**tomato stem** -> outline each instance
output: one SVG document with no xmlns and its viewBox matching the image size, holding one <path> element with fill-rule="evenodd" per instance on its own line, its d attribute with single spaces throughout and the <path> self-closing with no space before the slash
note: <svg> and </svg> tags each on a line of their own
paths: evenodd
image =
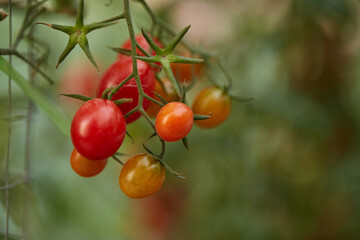
<svg viewBox="0 0 360 240">
<path fill-rule="evenodd" d="M 113 159 L 117 162 L 123 166 L 124 166 L 124 164 L 115 154 L 111 156 L 112 158 Z"/>
</svg>

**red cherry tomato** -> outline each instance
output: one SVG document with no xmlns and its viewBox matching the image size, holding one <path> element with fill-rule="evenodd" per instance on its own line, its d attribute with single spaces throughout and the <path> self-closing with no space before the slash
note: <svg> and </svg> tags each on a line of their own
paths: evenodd
<svg viewBox="0 0 360 240">
<path fill-rule="evenodd" d="M 104 90 L 109 87 L 120 84 L 126 77 L 132 73 L 132 58 L 122 58 L 111 65 L 102 77 L 99 83 L 97 91 L 97 97 L 101 97 Z M 118 91 L 112 98 L 112 100 L 116 100 L 122 98 L 129 98 L 134 100 L 131 102 L 125 103 L 118 106 L 124 115 L 128 114 L 127 113 L 138 105 L 139 94 L 135 79 L 133 78 L 118 90 Z M 143 90 L 147 95 L 151 96 L 153 95 L 152 91 L 154 90 L 155 86 L 155 76 L 153 71 L 149 64 L 139 60 L 137 61 L 138 71 Z M 131 123 L 140 117 L 142 115 L 138 112 L 137 112 L 126 118 L 126 123 Z M 143 104 L 143 108 L 146 110 L 150 105 L 150 101 L 144 98 Z"/>
<path fill-rule="evenodd" d="M 163 184 L 165 179 L 165 168 L 158 160 L 154 159 L 151 155 L 147 154 L 139 154 L 132 157 L 126 162 L 121 171 L 119 178 L 119 183 L 120 187 L 125 194 L 129 197 L 134 198 L 143 198 L 153 194 L 159 190 Z"/>
<path fill-rule="evenodd" d="M 138 34 L 140 35 L 136 35 L 136 40 L 139 45 L 147 52 L 149 53 L 149 52 L 151 48 L 144 37 L 142 36 L 144 35 Z M 121 47 L 122 48 L 131 50 L 131 43 L 129 38 L 126 42 L 125 41 Z M 153 40 L 159 47 L 163 48 L 163 46 L 158 39 L 154 38 L 152 38 Z M 138 56 L 145 56 L 137 47 L 136 51 Z M 123 54 L 118 54 L 118 59 L 120 59 L 124 57 L 129 57 Z M 154 51 L 152 50 L 150 53 L 150 55 L 155 55 Z"/>
<path fill-rule="evenodd" d="M 83 157 L 93 160 L 98 160 L 105 159 L 113 155 L 120 147 L 124 139 L 126 131 L 126 124 L 125 119 L 121 112 L 118 108 L 116 104 L 109 100 L 96 98 L 86 102 L 86 103 L 82 105 L 76 113 L 72 121 L 71 128 L 71 136 L 74 147 Z"/>
<path fill-rule="evenodd" d="M 193 123 L 193 112 L 186 104 L 178 102 L 171 102 L 162 107 L 157 115 L 155 120 L 155 124 L 156 130 L 159 136 L 165 141 L 172 142 L 180 140 L 188 135 L 192 127 Z"/>
<path fill-rule="evenodd" d="M 100 173 L 105 167 L 107 163 L 107 159 L 97 160 L 90 160 L 84 157 L 77 152 L 76 149 L 73 149 L 70 159 L 70 163 L 73 170 L 79 175 L 83 177 L 91 177 L 96 175 Z"/>
<path fill-rule="evenodd" d="M 197 95 L 195 99 L 192 107 L 194 114 L 207 115 L 211 114 L 213 116 L 209 119 L 196 121 L 194 123 L 203 128 L 211 128 L 217 126 L 226 120 L 230 113 L 232 107 L 232 103 L 231 99 L 224 91 L 217 87 L 208 87 L 203 90 Z"/>
<path fill-rule="evenodd" d="M 156 82 L 154 91 L 159 94 L 162 97 L 168 102 L 170 102 L 179 101 L 179 97 L 177 93 L 173 87 L 169 79 L 167 78 L 162 79 L 162 80 L 164 87 L 157 81 Z M 157 114 L 161 108 L 161 106 L 153 102 L 151 102 L 149 107 L 146 111 L 149 116 L 155 118 Z M 153 98 L 159 101 L 161 100 L 155 95 L 154 94 Z M 165 87 L 166 93 L 164 90 Z"/>
</svg>

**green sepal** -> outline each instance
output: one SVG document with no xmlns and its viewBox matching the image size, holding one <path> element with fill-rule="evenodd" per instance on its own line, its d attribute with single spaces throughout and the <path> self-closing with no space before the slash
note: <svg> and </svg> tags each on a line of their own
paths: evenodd
<svg viewBox="0 0 360 240">
<path fill-rule="evenodd" d="M 185 103 L 186 97 L 186 85 L 184 84 L 182 84 L 181 91 L 180 102 Z"/>
<path fill-rule="evenodd" d="M 179 97 L 181 97 L 181 93 L 180 88 L 171 69 L 170 65 L 167 59 L 162 59 L 161 63 L 165 72 L 177 93 Z"/>
<path fill-rule="evenodd" d="M 156 95 L 160 100 L 163 104 L 162 106 L 167 104 L 168 103 L 161 95 L 156 92 L 152 91 L 152 93 Z"/>
<path fill-rule="evenodd" d="M 187 150 L 191 150 L 189 149 L 189 145 L 187 137 L 186 137 L 182 139 L 182 142 L 184 146 Z"/>
<path fill-rule="evenodd" d="M 151 55 L 147 52 L 140 46 L 138 42 L 136 42 L 136 46 L 145 56 L 150 57 Z"/>
<path fill-rule="evenodd" d="M 124 163 L 115 155 L 117 154 L 115 154 L 111 156 L 113 159 L 123 166 L 124 166 Z"/>
<path fill-rule="evenodd" d="M 67 45 L 62 53 L 59 58 L 57 63 L 56 68 L 56 70 L 61 63 L 68 55 L 71 51 L 76 45 L 77 43 L 77 38 L 78 40 L 77 36 L 73 35 L 72 34 L 69 38 L 69 40 Z"/>
<path fill-rule="evenodd" d="M 82 100 L 80 101 L 85 101 L 85 102 L 90 100 L 92 99 L 94 99 L 86 96 L 85 96 L 77 94 L 59 94 L 59 96 L 64 96 L 69 97 L 75 99 Z"/>
<path fill-rule="evenodd" d="M 195 64 L 204 62 L 204 60 L 203 59 L 191 58 L 181 56 L 170 54 L 166 56 L 166 57 L 170 63 L 182 63 Z"/>
<path fill-rule="evenodd" d="M 60 25 L 56 24 L 52 24 L 38 23 L 39 24 L 47 25 L 48 26 L 54 29 L 65 33 L 69 35 L 71 35 L 75 33 L 76 32 L 76 28 L 73 26 Z"/>
<path fill-rule="evenodd" d="M 142 34 L 147 42 L 154 51 L 155 51 L 156 55 L 164 56 L 164 50 L 159 47 L 153 40 L 144 30 L 143 28 L 142 30 Z"/>
<path fill-rule="evenodd" d="M 189 25 L 182 30 L 175 36 L 167 47 L 163 50 L 163 54 L 166 55 L 170 54 L 172 53 L 174 49 L 183 38 L 191 26 L 192 25 Z"/>
<path fill-rule="evenodd" d="M 136 58 L 142 61 L 151 63 L 152 62 L 161 62 L 163 58 L 159 56 L 143 57 L 145 56 L 136 56 Z"/>
<path fill-rule="evenodd" d="M 132 102 L 133 100 L 134 99 L 127 98 L 124 98 L 116 100 L 112 101 L 117 105 L 120 105 L 124 103 Z"/>
<path fill-rule="evenodd" d="M 117 152 L 113 155 L 120 156 L 129 156 L 129 154 L 118 152 Z"/>
<path fill-rule="evenodd" d="M 82 28 L 83 33 L 86 34 L 87 34 L 94 30 L 102 28 L 113 25 L 119 22 L 111 22 L 109 23 L 98 23 L 87 25 L 86 25 L 83 27 Z"/>
<path fill-rule="evenodd" d="M 211 112 L 210 115 L 200 115 L 194 114 L 193 116 L 193 120 L 196 121 L 200 120 L 204 120 L 208 119 L 212 117 L 212 116 Z"/>
<path fill-rule="evenodd" d="M 106 19 L 102 21 L 96 23 L 94 24 L 103 23 L 107 23 L 115 21 L 122 19 L 126 18 L 125 17 L 125 14 L 123 13 L 121 14 L 111 18 Z"/>
<path fill-rule="evenodd" d="M 122 48 L 114 47 L 107 47 L 114 51 L 121 54 L 128 56 L 131 56 L 131 50 Z"/>
<path fill-rule="evenodd" d="M 81 34 L 79 38 L 79 44 L 80 46 L 83 50 L 90 61 L 95 67 L 99 73 L 99 69 L 98 66 L 93 57 L 90 51 L 90 50 L 89 46 L 88 41 L 85 34 Z"/>
</svg>

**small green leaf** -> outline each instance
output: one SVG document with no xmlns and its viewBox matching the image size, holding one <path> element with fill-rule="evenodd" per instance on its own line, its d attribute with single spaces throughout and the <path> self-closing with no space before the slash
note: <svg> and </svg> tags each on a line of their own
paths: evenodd
<svg viewBox="0 0 360 240">
<path fill-rule="evenodd" d="M 85 101 L 85 102 L 90 100 L 92 99 L 94 99 L 86 96 L 85 96 L 77 94 L 61 94 L 58 96 L 64 96 L 72 98 L 83 101 Z"/>
<path fill-rule="evenodd" d="M 68 119 L 64 115 L 57 107 L 57 106 L 49 101 L 40 91 L 35 88 L 18 73 L 1 55 L 0 58 L 0 70 L 4 72 L 4 73 L 12 78 L 20 88 L 26 96 L 32 100 L 39 108 L 44 115 L 51 120 L 54 124 L 61 132 L 67 136 L 70 136 L 70 123 Z"/>
<path fill-rule="evenodd" d="M 193 119 L 196 121 L 200 120 L 204 120 L 208 119 L 212 117 L 211 112 L 210 115 L 199 115 L 195 114 L 193 115 Z"/>
</svg>

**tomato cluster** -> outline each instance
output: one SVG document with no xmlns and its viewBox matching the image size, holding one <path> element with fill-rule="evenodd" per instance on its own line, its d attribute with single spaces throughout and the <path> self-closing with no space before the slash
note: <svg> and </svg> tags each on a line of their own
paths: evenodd
<svg viewBox="0 0 360 240">
<path fill-rule="evenodd" d="M 74 147 L 70 160 L 71 166 L 78 175 L 85 177 L 95 176 L 105 168 L 109 157 L 119 160 L 115 156 L 123 141 L 126 133 L 126 125 L 136 121 L 143 113 L 155 119 L 154 128 L 158 137 L 163 143 L 184 140 L 192 129 L 194 120 L 197 125 L 204 128 L 209 128 L 217 126 L 227 118 L 231 110 L 231 99 L 225 91 L 217 87 L 209 87 L 201 91 L 195 99 L 192 109 L 184 103 L 185 94 L 175 90 L 175 84 L 166 77 L 159 77 L 160 81 L 156 80 L 158 66 L 150 64 L 140 60 L 136 60 L 138 74 L 142 90 L 139 94 L 138 82 L 133 76 L 133 58 L 125 55 L 118 55 L 117 59 L 105 72 L 98 83 L 96 97 L 86 101 L 78 110 L 73 119 L 71 127 L 71 136 Z M 132 157 L 124 164 L 119 177 L 119 186 L 126 195 L 132 198 L 142 198 L 157 192 L 163 184 L 165 179 L 165 166 L 162 160 L 162 155 L 158 156 L 150 153 L 138 154 Z M 194 68 L 189 64 L 172 64 L 171 66 L 180 83 L 190 82 L 193 77 L 200 76 L 203 66 L 201 65 Z M 142 49 L 151 55 L 155 55 L 145 39 L 140 35 L 135 38 Z M 131 45 L 129 40 L 122 45 L 122 49 L 130 49 Z M 143 51 L 137 50 L 137 55 L 144 56 Z M 154 39 L 157 44 L 161 46 L 158 40 Z M 141 98 L 143 105 L 138 105 Z M 155 101 L 150 101 L 152 97 Z"/>
</svg>

